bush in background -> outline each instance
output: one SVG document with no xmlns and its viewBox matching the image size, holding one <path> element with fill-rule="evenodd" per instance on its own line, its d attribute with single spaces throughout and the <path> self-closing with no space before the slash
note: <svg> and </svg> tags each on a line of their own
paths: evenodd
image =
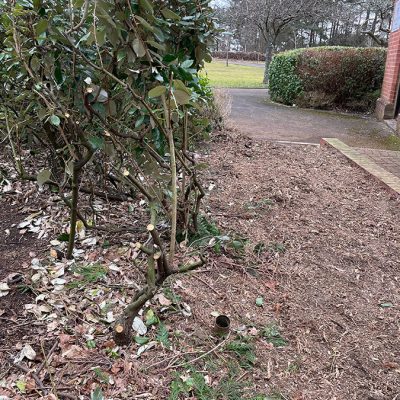
<svg viewBox="0 0 400 400">
<path fill-rule="evenodd" d="M 302 94 L 303 90 L 302 82 L 297 71 L 297 67 L 300 50 L 292 50 L 275 55 L 269 67 L 269 88 L 271 99 L 275 101 L 289 105 L 293 104 L 300 94 Z"/>
<path fill-rule="evenodd" d="M 231 60 L 255 61 L 265 61 L 265 56 L 263 53 L 255 52 L 245 52 L 239 51 L 235 52 L 231 50 L 228 54 L 228 58 Z M 215 51 L 211 53 L 213 58 L 226 59 L 226 51 Z"/>
<path fill-rule="evenodd" d="M 327 109 L 338 107 L 358 111 L 368 111 L 373 107 L 379 95 L 384 73 L 386 53 L 385 49 L 377 48 L 325 47 L 307 49 L 298 49 L 278 54 L 274 57 L 270 67 L 270 76 L 269 87 L 272 100 L 286 104 L 294 104 L 304 107 Z"/>
</svg>

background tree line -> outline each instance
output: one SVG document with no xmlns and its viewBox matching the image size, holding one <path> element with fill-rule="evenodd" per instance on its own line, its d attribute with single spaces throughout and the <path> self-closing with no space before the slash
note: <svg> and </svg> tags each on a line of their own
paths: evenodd
<svg viewBox="0 0 400 400">
<path fill-rule="evenodd" d="M 393 0 L 297 0 L 228 0 L 215 6 L 219 20 L 223 30 L 228 31 L 233 35 L 221 35 L 217 50 L 225 50 L 256 51 L 266 54 L 266 81 L 268 73 L 268 67 L 274 52 L 304 47 L 311 47 L 331 45 L 370 47 L 375 46 L 387 46 L 388 35 L 392 20 Z"/>
</svg>

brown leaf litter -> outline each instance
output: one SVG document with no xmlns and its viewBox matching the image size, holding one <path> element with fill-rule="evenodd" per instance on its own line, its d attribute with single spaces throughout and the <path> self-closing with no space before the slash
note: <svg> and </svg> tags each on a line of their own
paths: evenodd
<svg viewBox="0 0 400 400">
<path fill-rule="evenodd" d="M 50 249 L 61 245 L 54 242 L 65 227 L 67 215 L 56 205 L 48 203 L 46 193 L 32 193 L 38 202 L 28 214 L 41 209 L 44 237 L 37 239 L 39 232 L 18 232 L 17 225 L 26 218 L 20 204 L 11 205 L 18 195 L 2 195 L 2 215 L 13 215 L 12 220 L 2 220 L 1 231 L 12 230 L 1 242 L 7 262 L 1 264 L 1 282 L 11 273 L 24 273 L 24 283 L 34 290 L 14 304 L 17 288 L 12 285 L 10 293 L 0 299 L 2 340 L 0 394 L 13 399 L 56 398 L 88 399 L 94 389 L 101 386 L 105 399 L 167 399 L 173 379 L 187 380 L 193 370 L 201 371 L 210 387 L 219 388 L 221 383 L 234 381 L 240 385 L 242 399 L 252 399 L 256 394 L 286 399 L 329 400 L 353 399 L 392 400 L 400 396 L 400 289 L 400 225 L 399 202 L 367 175 L 329 149 L 261 143 L 229 133 L 217 137 L 203 149 L 202 162 L 209 164 L 202 177 L 210 191 L 203 209 L 209 220 L 216 222 L 222 236 L 238 238 L 244 246 L 237 249 L 223 247 L 210 255 L 208 265 L 188 275 L 170 279 L 165 288 L 143 311 L 140 320 L 146 322 L 155 315 L 164 324 L 169 343 L 160 339 L 160 323 L 148 324 L 146 333 L 138 336 L 149 338 L 146 344 L 134 343 L 127 348 L 117 348 L 111 339 L 110 325 L 141 282 L 141 260 L 134 250 L 135 234 L 121 238 L 89 233 L 78 244 L 79 252 L 77 265 L 50 256 Z M 217 314 L 229 315 L 233 327 L 226 343 L 212 335 L 213 322 Z M 255 359 L 245 366 L 225 344 L 244 341 L 254 347 Z M 130 204 L 100 204 L 111 217 L 123 222 Z M 33 360 L 24 357 L 20 362 L 22 369 L 13 365 L 13 360 L 24 349 L 31 355 L 30 345 L 36 354 Z M 18 252 L 8 245 L 8 240 L 18 242 Z M 87 275 L 86 265 L 99 275 Z"/>
</svg>

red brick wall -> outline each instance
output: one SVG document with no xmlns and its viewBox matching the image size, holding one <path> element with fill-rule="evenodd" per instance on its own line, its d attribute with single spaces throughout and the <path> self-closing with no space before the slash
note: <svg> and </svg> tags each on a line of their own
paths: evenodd
<svg viewBox="0 0 400 400">
<path fill-rule="evenodd" d="M 400 70 L 400 30 L 391 33 L 389 39 L 388 53 L 386 62 L 386 66 L 383 85 L 380 98 L 377 103 L 376 111 L 378 118 L 382 119 L 387 118 L 394 118 L 399 86 Z"/>
<path fill-rule="evenodd" d="M 389 102 L 395 102 L 397 95 L 398 85 L 399 81 L 400 63 L 400 30 L 399 30 L 390 34 L 389 43 L 388 53 L 387 57 L 385 74 L 384 79 L 381 96 Z"/>
</svg>

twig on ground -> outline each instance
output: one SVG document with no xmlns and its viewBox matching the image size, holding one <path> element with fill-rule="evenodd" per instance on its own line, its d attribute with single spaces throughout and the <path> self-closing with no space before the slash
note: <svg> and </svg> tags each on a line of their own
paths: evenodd
<svg viewBox="0 0 400 400">
<path fill-rule="evenodd" d="M 197 354 L 202 351 L 190 351 L 192 352 L 187 352 L 175 355 L 176 356 L 166 358 L 162 360 L 145 367 L 144 369 L 143 367 L 143 371 L 146 371 L 169 360 L 169 364 L 167 367 L 167 368 L 178 358 L 187 355 L 193 354 Z"/>
<path fill-rule="evenodd" d="M 48 354 L 47 353 L 47 357 L 42 348 L 43 352 L 44 359 L 42 363 L 36 371 L 36 374 L 39 375 L 39 374 L 45 365 L 48 364 L 48 361 L 50 357 L 57 347 L 58 343 L 58 340 L 56 340 L 53 345 Z"/>
<path fill-rule="evenodd" d="M 37 376 L 39 376 L 39 374 L 43 368 L 44 367 L 46 366 L 47 370 L 44 376 L 45 378 L 47 373 L 48 374 L 52 387 L 52 391 L 54 391 L 57 395 L 56 383 L 55 383 L 52 375 L 49 370 L 49 360 L 52 354 L 55 350 L 56 349 L 58 344 L 58 340 L 57 339 L 54 343 L 47 356 L 46 355 L 45 351 L 42 340 L 41 343 L 41 348 L 43 355 L 43 361 L 41 365 L 39 367 L 36 372 Z"/>
<path fill-rule="evenodd" d="M 240 375 L 236 380 L 238 382 L 240 382 L 249 372 L 250 371 L 246 371 Z"/>
<path fill-rule="evenodd" d="M 47 391 L 42 382 L 35 372 L 32 372 L 29 368 L 24 366 L 24 365 L 17 363 L 12 364 L 27 374 L 31 374 L 32 377 L 37 385 L 39 390 L 40 390 L 46 394 L 47 394 Z"/>
<path fill-rule="evenodd" d="M 222 296 L 221 293 L 220 293 L 213 287 L 207 282 L 201 278 L 200 277 L 196 277 L 196 281 L 197 280 L 203 283 L 204 284 L 209 288 L 216 294 L 220 297 Z"/>
<path fill-rule="evenodd" d="M 191 274 L 204 273 L 211 272 L 211 269 L 200 269 L 198 270 L 194 270 L 189 273 Z"/>
<path fill-rule="evenodd" d="M 230 332 L 225 339 L 217 345 L 207 352 L 194 359 L 187 362 L 176 365 L 170 365 L 163 370 L 165 371 L 171 368 L 179 368 L 185 366 L 189 364 L 192 364 L 207 356 L 211 354 L 217 350 L 225 344 L 228 340 L 230 336 Z"/>
</svg>

